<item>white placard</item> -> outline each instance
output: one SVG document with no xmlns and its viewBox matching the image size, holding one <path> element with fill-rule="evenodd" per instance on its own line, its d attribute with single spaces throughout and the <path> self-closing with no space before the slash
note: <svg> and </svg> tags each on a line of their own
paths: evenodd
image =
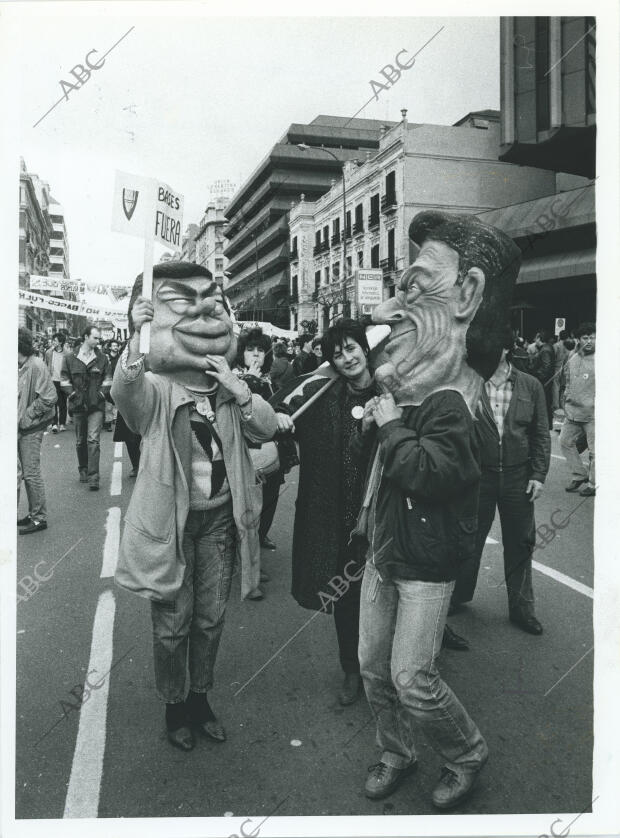
<svg viewBox="0 0 620 838">
<path fill-rule="evenodd" d="M 383 272 L 379 269 L 356 269 L 355 277 L 357 298 L 357 302 L 358 306 L 377 306 L 383 302 Z"/>
</svg>

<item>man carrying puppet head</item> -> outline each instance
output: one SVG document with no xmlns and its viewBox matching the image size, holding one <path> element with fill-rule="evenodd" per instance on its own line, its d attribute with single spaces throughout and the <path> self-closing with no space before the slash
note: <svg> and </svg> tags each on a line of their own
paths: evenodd
<svg viewBox="0 0 620 838">
<path fill-rule="evenodd" d="M 383 753 L 366 781 L 365 794 L 374 800 L 388 796 L 417 765 L 411 724 L 415 719 L 445 763 L 431 799 L 441 810 L 456 806 L 468 795 L 489 754 L 484 738 L 458 699 L 441 678 L 436 664 L 457 569 L 475 551 L 480 470 L 473 418 L 483 382 L 498 366 L 513 287 L 520 264 L 520 250 L 505 234 L 472 218 L 428 210 L 417 215 L 409 227 L 409 237 L 420 249 L 415 261 L 403 274 L 395 297 L 375 308 L 373 321 L 391 326 L 391 334 L 377 366 L 376 379 L 384 394 L 366 402 L 361 433 L 353 445 L 360 451 L 374 448 L 356 531 L 367 539 L 368 549 L 361 594 L 359 660 L 366 693 L 377 722 L 377 742 Z"/>
<path fill-rule="evenodd" d="M 230 364 L 236 356 L 236 340 L 227 302 L 208 270 L 195 264 L 170 261 L 153 267 L 153 301 L 142 296 L 142 275 L 136 278 L 129 305 L 130 340 L 115 370 L 112 397 L 130 429 L 143 437 L 139 472 L 127 513 L 115 579 L 121 587 L 151 600 L 156 691 L 166 705 L 166 725 L 169 742 L 185 751 L 194 748 L 193 727 L 217 742 L 227 738 L 207 699 L 224 622 L 236 552 L 240 557 L 242 597 L 257 587 L 259 580 L 258 524 L 261 510 L 261 484 L 257 483 L 246 441 L 258 443 L 272 439 L 277 427 L 274 410 L 231 371 Z M 145 323 L 150 323 L 150 348 L 146 357 L 139 352 L 140 332 Z M 186 663 L 189 659 L 189 692 L 186 697 Z"/>
</svg>

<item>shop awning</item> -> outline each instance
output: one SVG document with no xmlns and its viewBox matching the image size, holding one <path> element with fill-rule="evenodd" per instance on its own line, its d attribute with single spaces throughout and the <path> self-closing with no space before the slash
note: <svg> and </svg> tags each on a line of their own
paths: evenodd
<svg viewBox="0 0 620 838">
<path fill-rule="evenodd" d="M 591 275 L 596 274 L 596 253 L 594 249 L 578 251 L 571 251 L 564 253 L 538 257 L 526 261 L 522 264 L 517 281 L 517 285 L 554 279 Z"/>
</svg>

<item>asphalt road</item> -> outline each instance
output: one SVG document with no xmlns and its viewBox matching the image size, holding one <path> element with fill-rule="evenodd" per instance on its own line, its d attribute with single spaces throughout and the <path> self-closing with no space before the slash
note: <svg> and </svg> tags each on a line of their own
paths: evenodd
<svg viewBox="0 0 620 838">
<path fill-rule="evenodd" d="M 300 609 L 290 595 L 290 548 L 298 472 L 289 473 L 270 534 L 279 550 L 264 555 L 264 566 L 271 576 L 264 602 L 240 602 L 238 577 L 234 579 L 211 702 L 228 730 L 228 741 L 222 744 L 201 740 L 189 755 L 175 750 L 166 742 L 162 706 L 154 694 L 149 603 L 114 587 L 111 571 L 118 532 L 132 489 L 129 460 L 106 432 L 102 434 L 101 489 L 97 494 L 79 483 L 71 425 L 66 433 L 45 436 L 43 458 L 50 526 L 46 532 L 18 538 L 18 580 L 25 580 L 17 608 L 16 818 L 232 816 L 230 833 L 238 832 L 243 818 L 253 816 L 256 824 L 267 815 L 333 815 L 434 814 L 429 795 L 439 777 L 440 760 L 423 739 L 419 739 L 420 770 L 386 801 L 368 801 L 362 791 L 368 767 L 378 760 L 371 715 L 364 698 L 348 709 L 340 707 L 335 696 L 341 680 L 333 618 Z M 508 622 L 500 543 L 486 545 L 476 598 L 468 609 L 450 619 L 451 626 L 470 640 L 470 652 L 442 652 L 439 668 L 475 720 L 489 743 L 490 759 L 473 796 L 456 814 L 578 812 L 591 802 L 593 628 L 591 590 L 593 582 L 592 527 L 593 501 L 563 492 L 569 477 L 553 433 L 553 460 L 544 496 L 536 503 L 538 526 L 571 517 L 563 530 L 541 529 L 534 580 L 538 616 L 546 630 L 541 637 L 528 636 Z M 93 688 L 79 701 L 87 674 Z M 497 542 L 500 537 L 497 519 L 490 534 Z"/>
</svg>

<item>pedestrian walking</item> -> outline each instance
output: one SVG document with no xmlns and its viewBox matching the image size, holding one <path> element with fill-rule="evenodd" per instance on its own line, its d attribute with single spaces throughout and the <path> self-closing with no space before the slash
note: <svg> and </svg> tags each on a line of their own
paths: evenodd
<svg viewBox="0 0 620 838">
<path fill-rule="evenodd" d="M 268 402 L 274 393 L 269 374 L 272 364 L 271 341 L 263 332 L 261 328 L 254 328 L 240 336 L 238 340 L 236 364 L 232 371 L 248 385 L 251 392 L 259 395 Z M 262 506 L 259 527 L 259 546 L 270 551 L 276 551 L 276 545 L 268 536 L 278 502 L 280 487 L 284 481 L 283 471 L 280 466 L 277 444 L 273 440 L 256 447 L 250 445 L 250 452 L 262 485 Z M 252 600 L 260 600 L 265 597 L 262 588 L 258 587 L 247 596 Z M 260 568 L 260 582 L 269 582 L 269 576 Z M 260 563 L 260 550 L 258 559 Z"/>
<path fill-rule="evenodd" d="M 413 217 L 408 237 L 420 248 L 415 262 L 403 272 L 396 295 L 375 308 L 372 321 L 392 326 L 381 364 L 374 375 L 382 394 L 365 405 L 359 446 L 373 446 L 356 532 L 365 537 L 368 549 L 361 593 L 359 658 L 366 695 L 376 720 L 380 761 L 371 767 L 365 786 L 365 796 L 377 800 L 388 796 L 418 767 L 411 723 L 415 719 L 445 763 L 432 796 L 433 805 L 443 810 L 458 806 L 471 792 L 488 755 L 488 746 L 475 723 L 436 668 L 449 604 L 460 564 L 470 558 L 475 548 L 480 471 L 473 416 L 481 385 L 495 370 L 504 338 L 500 325 L 508 320 L 512 290 L 520 265 L 520 250 L 505 233 L 469 217 L 428 210 Z"/>
<path fill-rule="evenodd" d="M 362 568 L 360 561 L 359 541 L 350 537 L 361 504 L 363 483 L 367 457 L 354 458 L 350 451 L 350 444 L 358 428 L 364 404 L 376 391 L 368 364 L 369 350 L 364 327 L 353 319 L 341 319 L 328 329 L 322 339 L 323 356 L 338 376 L 334 384 L 293 424 L 286 412 L 293 413 L 326 384 L 325 379 L 312 379 L 288 404 L 277 407 L 280 429 L 294 428 L 300 456 L 299 486 L 294 524 L 292 566 L 292 595 L 301 607 L 333 614 L 338 644 L 340 664 L 345 675 L 337 699 L 344 706 L 353 704 L 361 693 L 361 680 L 358 653 L 360 595 Z M 332 598 L 340 578 L 342 582 L 339 594 Z"/>
<path fill-rule="evenodd" d="M 299 352 L 292 362 L 293 374 L 297 376 L 312 372 L 318 368 L 318 361 L 316 356 L 312 351 L 312 344 L 313 336 L 308 333 L 301 334 L 297 341 Z"/>
<path fill-rule="evenodd" d="M 564 402 L 565 380 L 565 376 L 564 369 L 570 353 L 565 343 L 568 333 L 566 330 L 562 330 L 557 341 L 553 346 L 555 358 L 552 388 L 552 402 L 551 407 L 553 413 L 561 408 Z"/>
<path fill-rule="evenodd" d="M 595 361 L 596 327 L 595 323 L 587 322 L 580 325 L 576 333 L 579 343 L 579 348 L 569 359 L 565 367 L 566 386 L 564 403 L 565 419 L 560 436 L 560 444 L 573 478 L 566 488 L 566 492 L 578 492 L 582 497 L 595 496 Z M 587 469 L 583 464 L 578 451 L 578 442 L 585 436 L 589 453 L 589 465 Z"/>
<path fill-rule="evenodd" d="M 113 339 L 107 342 L 106 355 L 109 362 L 109 377 L 113 380 L 114 373 L 120 354 L 120 346 L 117 340 Z M 117 410 L 109 393 L 106 394 L 104 422 L 103 426 L 104 430 L 110 432 L 115 421 Z"/>
<path fill-rule="evenodd" d="M 94 326 L 88 326 L 82 334 L 82 342 L 79 349 L 74 354 L 65 356 L 61 376 L 62 388 L 68 393 L 67 406 L 73 418 L 76 435 L 76 449 L 80 482 L 89 484 L 89 488 L 94 491 L 99 490 L 100 435 L 104 419 L 105 403 L 105 394 L 109 391 L 111 384 L 108 359 L 98 347 L 101 332 Z"/>
<path fill-rule="evenodd" d="M 256 561 L 261 492 L 246 442 L 262 443 L 274 437 L 277 426 L 274 410 L 229 369 L 237 353 L 229 307 L 208 269 L 192 263 L 168 261 L 153 267 L 153 301 L 142 297 L 142 275 L 135 280 L 129 306 L 130 340 L 116 368 L 111 395 L 130 429 L 142 437 L 140 467 L 125 519 L 115 580 L 122 587 L 151 601 L 156 692 L 165 705 L 165 719 L 168 741 L 184 751 L 194 748 L 194 729 L 213 740 L 223 742 L 227 735 L 208 702 L 232 579 L 236 552 L 241 563 L 241 591 L 244 598 L 259 584 L 259 569 Z M 150 348 L 146 358 L 139 350 L 142 324 L 150 322 Z M 189 694 L 185 690 L 189 668 Z"/>
<path fill-rule="evenodd" d="M 293 371 L 288 359 L 286 344 L 278 342 L 272 346 L 273 360 L 270 372 L 271 381 L 274 393 L 283 388 L 294 376 Z"/>
<path fill-rule="evenodd" d="M 475 555 L 460 566 L 451 600 L 450 614 L 458 610 L 461 605 L 473 599 L 483 550 L 497 510 L 500 516 L 504 557 L 504 567 L 510 621 L 530 634 L 541 635 L 543 629 L 535 614 L 532 580 L 532 554 L 535 543 L 535 526 L 534 503 L 542 492 L 550 462 L 550 439 L 545 398 L 542 386 L 534 377 L 518 370 L 509 361 L 508 350 L 513 342 L 508 329 L 500 363 L 491 377 L 484 385 L 476 414 L 476 434 L 479 445 L 482 470 L 478 508 L 478 529 Z"/>
<path fill-rule="evenodd" d="M 17 520 L 20 535 L 38 532 L 47 528 L 47 511 L 44 485 L 41 469 L 41 447 L 45 429 L 54 415 L 54 410 L 58 396 L 49 371 L 44 361 L 35 355 L 31 331 L 21 326 L 18 330 L 18 413 L 17 436 L 17 505 L 19 509 L 21 482 L 25 484 L 29 509 L 27 515 Z"/>
<path fill-rule="evenodd" d="M 553 396 L 552 387 L 552 380 L 554 375 L 555 361 L 555 354 L 553 348 L 549 342 L 549 332 L 545 329 L 540 329 L 535 336 L 535 340 L 536 354 L 533 356 L 531 368 L 529 372 L 539 380 L 543 387 L 547 409 L 548 421 L 548 426 L 551 431 L 553 428 L 553 419 L 552 400 Z"/>
<path fill-rule="evenodd" d="M 47 350 L 45 354 L 45 360 L 57 393 L 57 400 L 53 420 L 52 433 L 64 432 L 66 428 L 67 407 L 66 402 L 67 397 L 61 386 L 61 374 L 64 357 L 68 353 L 65 347 L 65 337 L 63 333 L 58 332 L 53 335 L 52 344 Z"/>
</svg>

